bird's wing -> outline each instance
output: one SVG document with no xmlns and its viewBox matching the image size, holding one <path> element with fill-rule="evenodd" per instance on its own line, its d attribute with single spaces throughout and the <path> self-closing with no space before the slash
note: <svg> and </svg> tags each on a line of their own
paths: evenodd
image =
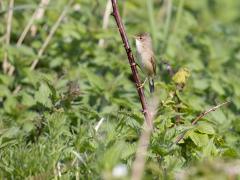
<svg viewBox="0 0 240 180">
<path fill-rule="evenodd" d="M 156 74 L 156 62 L 154 57 L 151 57 L 151 63 L 153 67 L 153 70 L 155 76 Z"/>
</svg>

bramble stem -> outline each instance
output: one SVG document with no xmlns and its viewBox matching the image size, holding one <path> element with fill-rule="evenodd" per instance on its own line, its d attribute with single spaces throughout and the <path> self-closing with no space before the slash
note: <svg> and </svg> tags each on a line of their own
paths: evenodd
<svg viewBox="0 0 240 180">
<path fill-rule="evenodd" d="M 150 116 L 149 109 L 148 111 L 147 105 L 147 101 L 146 101 L 143 89 L 143 87 L 141 87 L 141 83 L 136 66 L 136 63 L 128 40 L 126 32 L 119 13 L 117 2 L 116 0 L 112 0 L 113 13 L 111 14 L 114 16 L 116 23 L 118 27 L 119 32 L 121 36 L 128 58 L 132 73 L 133 77 L 136 87 L 139 97 L 142 107 L 142 108 L 145 118 L 147 124 L 152 130 L 153 124 L 152 119 Z"/>
</svg>

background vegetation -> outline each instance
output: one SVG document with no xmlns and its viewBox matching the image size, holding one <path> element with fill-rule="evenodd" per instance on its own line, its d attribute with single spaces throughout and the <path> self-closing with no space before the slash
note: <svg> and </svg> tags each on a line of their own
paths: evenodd
<svg viewBox="0 0 240 180">
<path fill-rule="evenodd" d="M 1 1 L 0 18 L 0 32 L 1 36 L 0 59 L 2 65 L 6 54 L 9 62 L 16 68 L 10 76 L 1 69 L 0 76 L 0 179 L 18 179 L 29 178 L 50 179 L 60 177 L 64 179 L 107 179 L 119 177 L 125 179 L 131 175 L 131 168 L 134 158 L 144 116 L 140 112 L 141 107 L 131 75 L 125 52 L 113 17 L 110 17 L 107 29 L 102 28 L 104 14 L 107 1 L 73 0 L 70 4 L 65 0 L 50 1 L 42 18 L 34 21 L 36 32 L 30 30 L 22 44 L 16 45 L 19 37 L 30 20 L 40 1 L 24 0 L 15 0 L 11 25 L 10 43 L 6 42 L 7 21 L 9 1 Z M 133 48 L 134 42 L 131 36 L 140 32 L 150 32 L 153 38 L 157 62 L 156 94 L 160 102 L 154 123 L 155 129 L 152 135 L 146 163 L 145 179 L 174 178 L 180 179 L 207 178 L 239 178 L 239 166 L 240 132 L 239 114 L 240 104 L 240 13 L 240 1 L 232 0 L 200 0 L 196 1 L 184 0 L 123 0 L 119 2 L 121 14 Z M 176 90 L 176 84 L 169 75 L 163 61 L 168 61 L 176 72 L 182 68 L 188 69 L 190 75 L 181 91 Z M 211 107 L 227 100 L 232 101 L 227 107 L 223 107 L 203 118 L 195 127 L 190 123 L 198 114 Z M 43 52 L 38 54 L 52 28 L 65 8 L 66 13 Z M 178 145 L 173 144 L 178 136 L 186 129 L 190 130 Z M 30 68 L 35 59 L 40 60 L 35 68 Z M 150 97 L 147 85 L 145 91 L 146 97 Z M 176 122 L 176 117 L 180 117 L 180 122 Z M 104 39 L 104 44 L 98 43 Z M 22 90 L 16 91 L 17 86 Z"/>
</svg>

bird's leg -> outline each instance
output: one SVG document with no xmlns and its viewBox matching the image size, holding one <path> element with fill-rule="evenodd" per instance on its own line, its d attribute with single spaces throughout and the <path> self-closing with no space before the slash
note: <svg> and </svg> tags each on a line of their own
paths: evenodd
<svg viewBox="0 0 240 180">
<path fill-rule="evenodd" d="M 145 78 L 144 82 L 140 85 L 137 87 L 140 88 L 144 87 L 144 86 L 148 78 Z"/>
</svg>

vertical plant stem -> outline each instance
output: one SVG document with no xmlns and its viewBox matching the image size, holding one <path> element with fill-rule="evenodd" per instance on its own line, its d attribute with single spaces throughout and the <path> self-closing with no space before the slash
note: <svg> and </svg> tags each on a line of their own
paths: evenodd
<svg viewBox="0 0 240 180">
<path fill-rule="evenodd" d="M 7 17 L 7 25 L 5 37 L 5 44 L 8 45 L 10 44 L 11 29 L 12 25 L 13 8 L 14 6 L 14 0 L 10 0 L 9 5 L 9 9 Z M 7 73 L 8 69 L 12 66 L 8 61 L 8 57 L 7 50 L 4 54 L 4 58 L 2 66 L 4 74 L 5 73 Z"/>
<path fill-rule="evenodd" d="M 135 60 L 128 40 L 126 32 L 119 13 L 117 2 L 116 0 L 112 0 L 113 13 L 112 13 L 115 19 L 116 23 L 118 27 L 119 32 L 121 36 L 128 58 L 132 73 L 133 77 L 137 90 L 142 107 L 143 112 L 145 117 L 145 120 L 150 128 L 152 128 L 153 124 L 152 120 L 151 120 L 147 105 L 147 101 L 146 101 L 144 93 L 143 88 L 141 85 L 141 83 L 136 66 Z"/>
<path fill-rule="evenodd" d="M 107 0 L 109 1 L 107 2 L 103 18 L 103 27 L 102 25 L 103 30 L 107 29 L 109 23 L 109 19 L 111 12 L 111 0 Z M 99 46 L 102 47 L 104 46 L 104 39 L 100 39 L 98 43 Z"/>
<path fill-rule="evenodd" d="M 45 11 L 46 8 L 44 7 L 47 7 L 50 1 L 51 0 L 41 0 L 39 8 L 36 10 L 36 14 L 35 16 L 36 20 L 39 20 L 43 18 Z M 33 36 L 35 36 L 37 31 L 37 26 L 34 24 L 32 24 L 30 28 L 31 34 Z"/>
<path fill-rule="evenodd" d="M 112 1 L 113 11 L 113 15 L 115 19 L 117 25 L 127 54 L 133 77 L 137 90 L 142 107 L 143 112 L 145 117 L 145 120 L 143 126 L 142 132 L 140 137 L 135 159 L 133 163 L 132 170 L 132 175 L 131 179 L 134 180 L 139 180 L 142 178 L 146 159 L 147 150 L 150 143 L 151 132 L 152 132 L 153 127 L 153 123 L 154 111 L 150 111 L 151 108 L 148 107 L 147 104 L 144 93 L 143 88 L 141 85 L 140 79 L 138 74 L 134 57 L 130 47 L 126 32 L 119 13 L 118 9 L 117 0 L 110 0 Z"/>
<path fill-rule="evenodd" d="M 144 171 L 145 162 L 146 160 L 147 150 L 150 143 L 150 139 L 152 130 L 144 123 L 143 130 L 139 140 L 138 149 L 137 147 L 136 157 L 133 163 L 132 168 L 132 173 L 131 180 L 138 180 L 142 179 L 142 178 Z"/>
</svg>

